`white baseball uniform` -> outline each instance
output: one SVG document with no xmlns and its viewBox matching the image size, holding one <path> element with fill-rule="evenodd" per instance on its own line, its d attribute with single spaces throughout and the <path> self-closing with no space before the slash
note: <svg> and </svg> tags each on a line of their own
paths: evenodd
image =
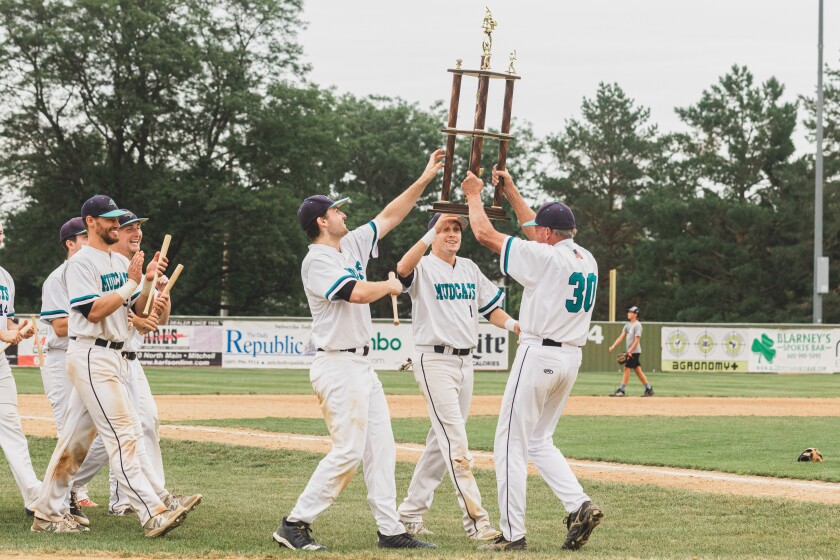
<svg viewBox="0 0 840 560">
<path fill-rule="evenodd" d="M 66 371 L 66 354 L 69 340 L 69 336 L 59 337 L 53 328 L 49 328 L 44 350 L 45 358 L 41 368 L 42 379 L 46 395 L 53 411 L 58 437 L 61 435 L 68 404 L 73 387 Z M 69 317 L 70 302 L 64 276 L 67 265 L 66 260 L 47 277 L 42 288 L 42 303 L 40 319 L 52 327 L 53 320 Z M 108 456 L 101 437 L 97 434 L 80 469 L 80 473 L 92 465 L 108 464 Z M 75 484 L 73 490 L 82 497 L 87 495 L 86 486 Z"/>
<path fill-rule="evenodd" d="M 412 280 L 407 290 L 412 300 L 412 322 L 415 346 L 418 351 L 413 358 L 415 378 L 424 396 L 432 426 L 426 439 L 426 447 L 417 464 L 405 499 L 398 509 L 402 522 L 419 522 L 431 506 L 435 491 L 448 471 L 463 515 L 462 519 L 465 530 L 471 535 L 491 524 L 487 513 L 481 504 L 481 496 L 472 471 L 473 458 L 470 452 L 465 425 L 471 401 L 474 377 L 472 351 L 478 338 L 479 316 L 491 313 L 503 302 L 503 291 L 484 276 L 476 264 L 469 259 L 457 257 L 454 266 L 432 254 L 423 257 L 414 270 Z"/>
<path fill-rule="evenodd" d="M 35 474 L 32 465 L 27 441 L 23 431 L 18 410 L 16 384 L 9 364 L 4 352 L 0 352 L 0 444 L 11 469 L 14 478 L 22 495 L 25 507 L 30 510 L 34 509 L 41 483 Z M 14 316 L 15 285 L 11 276 L 4 268 L 0 267 L 0 330 L 9 330 L 8 319 Z"/>
<path fill-rule="evenodd" d="M 525 535 L 525 511 L 528 461 L 532 461 L 547 484 L 569 512 L 575 511 L 588 499 L 561 452 L 554 445 L 552 436 L 576 378 L 581 361 L 581 348 L 586 342 L 596 293 L 598 267 L 592 255 L 569 239 L 551 245 L 507 237 L 503 243 L 500 259 L 500 269 L 522 285 L 524 289 L 520 310 L 519 323 L 522 332 L 514 363 L 505 389 L 494 442 L 494 456 L 501 519 L 499 527 L 507 541 L 517 541 Z"/>
<path fill-rule="evenodd" d="M 335 500 L 351 479 L 360 463 L 364 465 L 364 476 L 368 491 L 368 501 L 380 531 L 385 537 L 406 533 L 396 511 L 395 467 L 396 453 L 388 406 L 381 383 L 365 355 L 373 333 L 369 304 L 352 304 L 339 298 L 336 293 L 347 283 L 354 280 L 364 281 L 368 260 L 378 255 L 379 226 L 374 220 L 348 233 L 340 242 L 340 251 L 324 244 L 311 244 L 302 265 L 302 279 L 312 316 L 312 340 L 318 350 L 310 371 L 310 380 L 320 403 L 334 446 L 320 462 L 288 518 L 290 522 L 304 521 L 311 524 Z"/>
<path fill-rule="evenodd" d="M 69 261 L 65 271 L 65 281 L 70 299 L 69 328 L 70 339 L 67 354 L 67 373 L 74 387 L 69 403 L 63 431 L 49 464 L 39 496 L 36 516 L 51 521 L 60 521 L 66 512 L 65 498 L 72 480 L 86 454 L 96 432 L 101 435 L 120 485 L 127 489 L 132 506 L 137 510 L 142 525 L 151 518 L 168 510 L 161 500 L 165 493 L 156 492 L 149 480 L 149 473 L 138 456 L 142 444 L 134 426 L 140 422 L 128 396 L 124 380 L 127 375 L 127 363 L 116 346 L 128 338 L 128 305 L 139 296 L 139 290 L 121 307 L 97 323 L 90 322 L 79 308 L 118 289 L 127 281 L 129 260 L 121 255 L 85 246 Z"/>
</svg>

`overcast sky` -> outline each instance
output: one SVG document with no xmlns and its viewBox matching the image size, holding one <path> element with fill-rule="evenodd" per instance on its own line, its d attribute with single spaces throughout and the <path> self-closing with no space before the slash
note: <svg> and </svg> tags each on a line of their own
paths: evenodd
<svg viewBox="0 0 840 560">
<path fill-rule="evenodd" d="M 481 24 L 486 4 L 499 24 L 493 34 L 493 70 L 505 71 L 510 50 L 517 50 L 516 68 L 522 78 L 515 88 L 513 116 L 531 121 L 539 135 L 561 130 L 567 118 L 577 116 L 583 97 L 593 97 L 599 82 L 617 82 L 634 101 L 651 109 L 652 121 L 667 131 L 681 129 L 673 108 L 692 104 L 735 63 L 748 66 L 759 83 L 774 75 L 786 88 L 785 98 L 793 101 L 800 95 L 813 95 L 817 87 L 818 0 L 576 0 L 494 0 L 351 0 L 347 1 L 305 0 L 304 17 L 309 26 L 300 36 L 314 82 L 358 95 L 381 94 L 418 102 L 424 107 L 449 96 L 452 75 L 446 71 L 460 56 L 465 68 L 479 65 L 483 35 Z M 826 1 L 824 59 L 831 67 L 840 68 L 840 6 Z M 475 81 L 464 79 L 459 125 L 471 127 Z M 487 125 L 499 126 L 503 89 L 497 81 L 491 85 Z M 805 140 L 800 121 L 796 144 L 801 152 L 814 150 Z"/>
</svg>

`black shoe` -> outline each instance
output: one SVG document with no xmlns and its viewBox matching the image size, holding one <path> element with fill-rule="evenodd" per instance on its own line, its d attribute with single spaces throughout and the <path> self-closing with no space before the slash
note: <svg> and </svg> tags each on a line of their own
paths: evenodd
<svg viewBox="0 0 840 560">
<path fill-rule="evenodd" d="M 608 396 L 613 397 L 625 397 L 626 395 L 625 391 L 621 388 L 617 388 L 614 393 L 613 393 Z"/>
<path fill-rule="evenodd" d="M 71 516 L 75 519 L 77 523 L 85 527 L 89 526 L 90 522 L 88 518 L 84 513 L 82 509 L 78 504 L 76 493 L 71 492 L 70 497 L 69 508 L 69 512 Z"/>
<path fill-rule="evenodd" d="M 435 544 L 419 540 L 408 533 L 406 533 L 390 536 L 384 536 L 378 530 L 377 532 L 378 539 L 377 546 L 379 548 L 436 548 Z"/>
<path fill-rule="evenodd" d="M 290 522 L 284 517 L 280 525 L 272 536 L 275 542 L 290 549 L 297 550 L 308 550 L 312 551 L 321 550 L 328 550 L 325 546 L 319 544 L 312 539 L 310 525 L 304 522 Z"/>
<path fill-rule="evenodd" d="M 645 390 L 642 396 L 643 397 L 650 397 L 655 395 L 654 391 L 652 387 L 650 388 Z"/>
<path fill-rule="evenodd" d="M 586 501 L 579 509 L 569 515 L 564 521 L 567 525 L 568 531 L 565 541 L 562 547 L 563 549 L 576 550 L 583 546 L 588 541 L 589 537 L 594 529 L 602 520 L 604 515 L 600 508 L 590 501 Z"/>
<path fill-rule="evenodd" d="M 525 537 L 523 537 L 515 541 L 507 541 L 503 536 L 499 536 L 494 542 L 482 545 L 478 547 L 478 550 L 501 551 L 510 551 L 527 550 L 527 543 Z"/>
<path fill-rule="evenodd" d="M 24 510 L 25 514 L 30 517 L 33 517 L 35 512 L 25 507 Z"/>
</svg>

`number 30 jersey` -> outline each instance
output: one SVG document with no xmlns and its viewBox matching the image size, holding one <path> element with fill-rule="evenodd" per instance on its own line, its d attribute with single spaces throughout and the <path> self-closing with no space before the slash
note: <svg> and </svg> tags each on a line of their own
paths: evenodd
<svg viewBox="0 0 840 560">
<path fill-rule="evenodd" d="M 520 283 L 524 288 L 519 317 L 522 343 L 540 345 L 543 338 L 575 346 L 583 346 L 586 342 L 596 295 L 598 270 L 597 263 L 591 253 L 568 239 L 552 245 L 507 236 L 503 243 L 500 258 L 500 270 Z"/>
</svg>

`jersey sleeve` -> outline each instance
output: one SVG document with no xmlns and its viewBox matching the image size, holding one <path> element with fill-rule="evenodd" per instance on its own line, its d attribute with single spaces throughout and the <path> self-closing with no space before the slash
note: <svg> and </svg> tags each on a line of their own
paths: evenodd
<svg viewBox="0 0 840 560">
<path fill-rule="evenodd" d="M 479 315 L 486 315 L 491 313 L 496 309 L 500 307 L 504 299 L 503 289 L 495 285 L 482 273 L 478 270 L 478 286 L 477 297 L 478 311 Z"/>
<path fill-rule="evenodd" d="M 15 314 L 14 304 L 16 292 L 15 286 L 13 278 L 9 274 L 8 278 L 9 282 L 9 289 L 10 293 L 6 316 L 10 318 L 14 318 Z"/>
<path fill-rule="evenodd" d="M 346 235 L 341 241 L 342 250 L 349 250 L 361 263 L 364 268 L 368 262 L 371 258 L 378 258 L 378 246 L 380 227 L 375 220 L 371 221 L 355 229 Z"/>
<path fill-rule="evenodd" d="M 423 260 L 422 257 L 412 272 L 411 277 L 411 282 L 403 291 L 403 293 L 408 293 L 410 297 L 415 298 L 419 293 L 420 287 L 422 283 L 422 277 L 424 273 Z"/>
<path fill-rule="evenodd" d="M 503 274 L 509 275 L 526 288 L 535 287 L 544 271 L 542 270 L 543 254 L 544 249 L 539 243 L 523 240 L 509 235 L 502 244 L 502 250 L 500 256 L 500 269 Z"/>
<path fill-rule="evenodd" d="M 69 301 L 66 291 L 62 285 L 60 279 L 55 276 L 49 276 L 44 284 L 42 291 L 42 304 L 40 314 L 40 319 L 45 322 L 49 323 L 55 319 L 68 317 L 69 313 Z"/>
<path fill-rule="evenodd" d="M 101 282 L 97 276 L 95 270 L 87 263 L 83 261 L 71 258 L 65 271 L 65 283 L 68 289 L 68 295 L 69 305 L 71 309 L 92 303 L 102 295 L 101 290 Z"/>
<path fill-rule="evenodd" d="M 355 281 L 358 279 L 350 271 L 341 267 L 339 263 L 327 258 L 316 258 L 310 262 L 306 272 L 305 284 L 313 293 L 330 301 L 338 301 L 338 292 L 345 284 L 351 281 Z"/>
</svg>

